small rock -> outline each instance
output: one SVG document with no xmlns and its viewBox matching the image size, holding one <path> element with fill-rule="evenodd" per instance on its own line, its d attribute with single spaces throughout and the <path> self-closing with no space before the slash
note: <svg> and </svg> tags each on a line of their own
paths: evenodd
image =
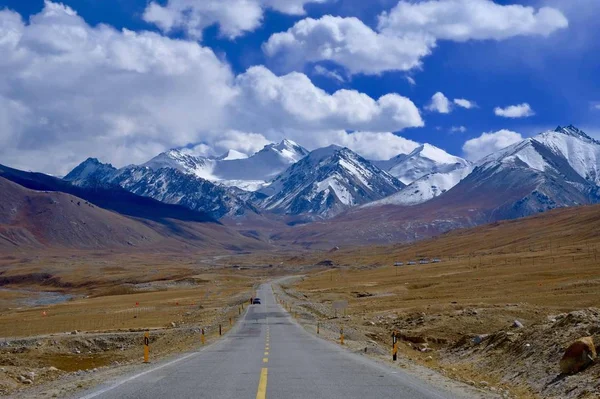
<svg viewBox="0 0 600 399">
<path fill-rule="evenodd" d="M 76 335 L 80 332 L 77 330 L 75 330 L 71 332 L 71 335 Z"/>
<path fill-rule="evenodd" d="M 31 380 L 34 381 L 36 376 L 35 372 L 29 372 L 25 374 L 26 377 Z"/>
<path fill-rule="evenodd" d="M 489 386 L 489 383 L 486 381 L 480 381 L 480 385 L 483 386 L 487 386 L 485 387 Z"/>
<path fill-rule="evenodd" d="M 481 335 L 476 335 L 476 336 L 472 338 L 472 342 L 477 345 L 478 345 L 486 339 L 489 335 L 487 334 L 479 334 Z"/>
<path fill-rule="evenodd" d="M 518 320 L 514 320 L 513 324 L 511 325 L 515 328 L 524 328 L 524 325 Z"/>
<path fill-rule="evenodd" d="M 581 338 L 572 343 L 566 350 L 559 363 L 560 369 L 563 374 L 573 374 L 582 370 L 595 361 L 597 356 L 592 336 Z"/>
<path fill-rule="evenodd" d="M 55 372 L 59 370 L 55 367 L 53 365 L 52 367 L 51 365 L 48 369 L 48 371 Z"/>
<path fill-rule="evenodd" d="M 431 356 L 429 356 L 424 360 L 428 362 L 433 360 L 433 357 Z"/>
<path fill-rule="evenodd" d="M 176 323 L 175 322 L 171 322 L 170 325 L 173 329 L 174 328 L 176 327 Z"/>
</svg>

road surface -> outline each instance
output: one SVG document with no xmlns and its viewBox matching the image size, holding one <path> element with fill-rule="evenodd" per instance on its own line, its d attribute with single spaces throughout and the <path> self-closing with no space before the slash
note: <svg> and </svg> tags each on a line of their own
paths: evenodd
<svg viewBox="0 0 600 399">
<path fill-rule="evenodd" d="M 401 398 L 413 399 L 452 398 L 451 394 L 393 368 L 377 363 L 310 334 L 292 320 L 290 316 L 275 300 L 270 284 L 263 284 L 257 292 L 258 297 L 262 299 L 262 305 L 252 305 L 230 333 L 216 343 L 173 360 L 155 365 L 141 373 L 108 383 L 78 397 L 88 399 L 196 398 L 225 399 L 250 398 L 263 399 L 301 399 L 324 398 L 332 399 Z"/>
</svg>

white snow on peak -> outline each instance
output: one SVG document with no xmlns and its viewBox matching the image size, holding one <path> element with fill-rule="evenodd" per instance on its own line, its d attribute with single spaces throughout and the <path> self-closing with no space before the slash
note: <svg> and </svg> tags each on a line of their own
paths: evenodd
<svg viewBox="0 0 600 399">
<path fill-rule="evenodd" d="M 410 153 L 406 155 L 402 154 L 390 160 L 380 164 L 387 169 L 390 174 L 396 177 L 405 184 L 409 184 L 431 173 L 447 173 L 453 170 L 463 168 L 469 166 L 469 162 L 459 157 L 454 156 L 439 148 L 429 144 L 422 144 Z"/>
<path fill-rule="evenodd" d="M 216 159 L 225 161 L 226 160 L 231 160 L 244 159 L 248 158 L 248 155 L 238 151 L 231 149 Z"/>
<path fill-rule="evenodd" d="M 584 179 L 600 186 L 600 143 L 573 126 L 569 126 L 564 128 L 560 127 L 552 131 L 547 131 L 512 145 L 488 156 L 479 161 L 478 165 L 485 170 L 496 166 L 519 167 L 525 166 L 542 172 L 550 170 L 554 170 L 562 175 L 568 175 L 567 171 L 556 169 L 560 163 L 566 161 L 573 170 Z"/>
<path fill-rule="evenodd" d="M 473 170 L 473 166 L 470 165 L 465 167 L 456 169 L 445 173 L 433 173 L 425 176 L 413 182 L 398 192 L 386 198 L 364 205 L 364 207 L 387 205 L 400 205 L 407 206 L 419 204 L 430 200 L 438 196 L 451 189 L 470 174 Z"/>
</svg>

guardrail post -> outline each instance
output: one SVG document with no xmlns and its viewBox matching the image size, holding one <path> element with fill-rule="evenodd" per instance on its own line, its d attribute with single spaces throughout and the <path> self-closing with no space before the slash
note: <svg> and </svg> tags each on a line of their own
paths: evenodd
<svg viewBox="0 0 600 399">
<path fill-rule="evenodd" d="M 149 363 L 149 332 L 147 331 L 144 336 L 144 342 L 143 340 L 144 346 L 144 363 Z"/>
<path fill-rule="evenodd" d="M 393 345 L 392 347 L 393 361 L 396 361 L 397 359 L 398 346 L 397 341 L 397 332 L 395 331 L 393 331 L 392 336 L 392 341 Z"/>
</svg>

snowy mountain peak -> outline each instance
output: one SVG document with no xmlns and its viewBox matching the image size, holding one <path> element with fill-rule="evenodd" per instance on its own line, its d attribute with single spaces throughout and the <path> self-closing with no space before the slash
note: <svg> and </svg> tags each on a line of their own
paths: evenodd
<svg viewBox="0 0 600 399">
<path fill-rule="evenodd" d="M 140 166 L 157 171 L 164 168 L 171 168 L 187 174 L 191 174 L 201 178 L 208 179 L 212 178 L 212 169 L 214 161 L 203 157 L 198 157 L 190 154 L 178 149 L 172 149 L 158 155 Z"/>
<path fill-rule="evenodd" d="M 220 156 L 215 159 L 220 160 L 231 160 L 244 159 L 248 158 L 248 155 L 238 151 L 230 149 L 227 152 Z"/>
<path fill-rule="evenodd" d="M 589 136 L 583 131 L 572 125 L 571 125 L 564 127 L 559 126 L 553 131 L 555 132 L 581 139 L 583 139 L 589 142 L 593 142 L 597 144 L 600 144 L 600 143 Z"/>
<path fill-rule="evenodd" d="M 266 145 L 263 149 L 254 155 L 255 156 L 262 154 L 273 153 L 290 163 L 296 162 L 301 159 L 308 154 L 307 150 L 298 144 L 291 140 L 285 139 L 278 143 L 274 143 Z"/>
<path fill-rule="evenodd" d="M 337 146 L 330 146 L 312 151 L 304 158 L 290 167 L 275 179 L 271 185 L 260 192 L 267 197 L 261 205 L 266 209 L 290 215 L 308 214 L 317 217 L 332 217 L 350 207 L 386 197 L 402 188 L 403 184 L 392 176 L 378 168 L 349 149 Z"/>
<path fill-rule="evenodd" d="M 470 166 L 470 162 L 464 159 L 452 155 L 441 149 L 430 144 L 422 144 L 416 148 L 409 154 L 401 154 L 387 161 L 382 161 L 375 163 L 405 184 L 409 184 L 427 175 L 434 173 L 448 173 L 454 170 Z"/>
<path fill-rule="evenodd" d="M 63 179 L 75 184 L 91 186 L 97 184 L 102 181 L 105 176 L 110 174 L 117 170 L 110 164 L 103 164 L 96 158 L 88 158 L 76 167 L 68 174 Z"/>
</svg>

